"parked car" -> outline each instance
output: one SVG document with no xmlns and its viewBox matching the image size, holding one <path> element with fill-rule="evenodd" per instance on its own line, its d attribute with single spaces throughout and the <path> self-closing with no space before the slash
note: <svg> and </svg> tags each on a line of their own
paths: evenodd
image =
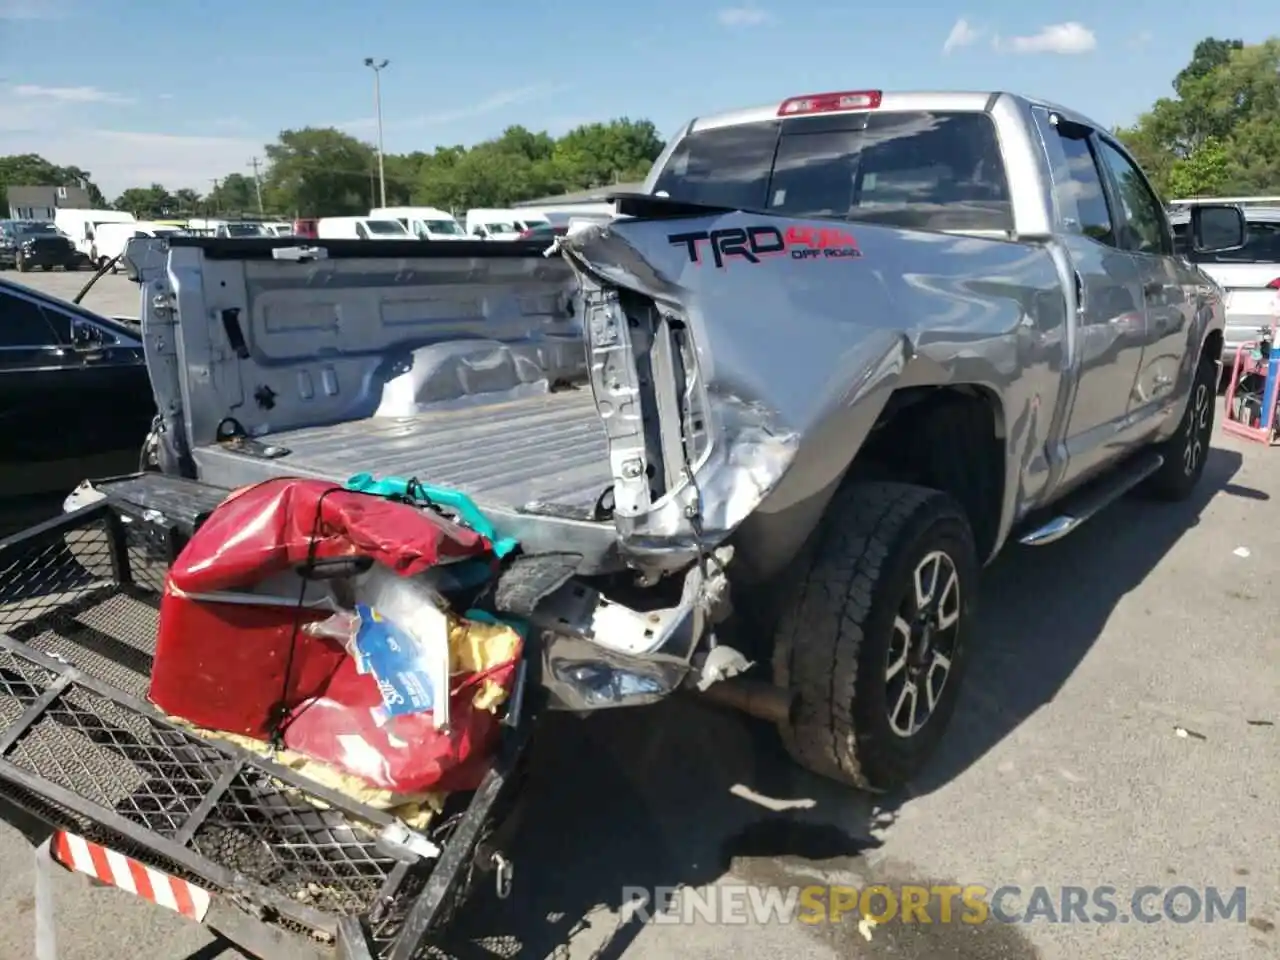
<svg viewBox="0 0 1280 960">
<path fill-rule="evenodd" d="M 32 222 L 17 224 L 11 232 L 9 240 L 14 265 L 19 272 L 60 268 L 65 270 L 82 269 L 91 266 L 89 258 L 78 250 L 72 240 L 51 224 Z"/>
<path fill-rule="evenodd" d="M 13 268 L 16 264 L 16 253 L 17 249 L 16 238 L 20 226 L 28 221 L 5 219 L 0 221 L 0 269 Z"/>
<path fill-rule="evenodd" d="M 394 219 L 400 222 L 410 234 L 420 239 L 449 241 L 469 239 L 458 222 L 449 212 L 431 207 L 407 207 L 373 208 L 368 215 L 373 218 Z"/>
<path fill-rule="evenodd" d="M 319 239 L 354 239 L 383 241 L 388 240 L 409 240 L 414 238 L 399 220 L 364 216 L 339 216 L 321 218 L 317 225 L 317 235 Z"/>
<path fill-rule="evenodd" d="M 97 228 L 104 223 L 135 222 L 136 218 L 132 213 L 123 211 L 94 209 L 60 208 L 55 213 L 55 222 L 58 230 L 71 239 L 77 250 L 90 261 L 90 266 L 99 267 L 106 263 L 105 259 L 96 249 L 95 237 Z"/>
<path fill-rule="evenodd" d="M 502 241 L 516 240 L 523 231 L 548 223 L 548 218 L 539 213 L 508 209 L 492 209 L 476 208 L 467 211 L 465 218 L 465 231 L 471 238 Z"/>
<path fill-rule="evenodd" d="M 1239 249 L 1211 252 L 1194 250 L 1188 245 L 1189 209 L 1176 210 L 1170 215 L 1177 248 L 1223 288 L 1225 296 L 1226 324 L 1225 328 L 1224 371 L 1226 376 L 1241 344 L 1257 340 L 1259 330 L 1280 322 L 1280 206 L 1247 205 L 1243 207 L 1247 225 L 1247 240 Z"/>
<path fill-rule="evenodd" d="M 643 188 L 617 200 L 619 219 L 568 234 L 554 259 L 534 244 L 437 245 L 326 240 L 322 283 L 313 258 L 264 261 L 259 246 L 210 238 L 134 241 L 127 252 L 143 285 L 143 329 L 164 334 L 150 372 L 161 416 L 155 434 L 157 473 L 82 488 L 74 502 L 100 505 L 65 518 L 66 526 L 35 531 L 11 552 L 42 557 L 40 537 L 72 536 L 79 524 L 130 516 L 162 541 L 195 528 L 230 492 L 287 476 L 351 485 L 356 475 L 376 470 L 387 492 L 454 513 L 496 546 L 467 600 L 495 618 L 519 616 L 539 639 L 523 647 L 536 695 L 511 697 L 501 759 L 428 838 L 352 807 L 333 789 L 322 802 L 297 766 L 263 776 L 255 760 L 167 722 L 139 700 L 109 691 L 76 719 L 133 775 L 106 801 L 85 759 L 69 751 L 21 771 L 0 767 L 56 826 L 65 808 L 130 856 L 180 872 L 236 921 L 217 928 L 274 942 L 325 937 L 342 956 L 413 956 L 465 894 L 473 875 L 495 870 L 504 893 L 506 823 L 492 803 L 513 782 L 535 713 L 543 706 L 581 712 L 650 704 L 681 688 L 720 698 L 776 723 L 799 764 L 838 781 L 877 791 L 897 787 L 918 773 L 946 728 L 973 652 L 980 567 L 1009 542 L 1049 544 L 1139 488 L 1164 501 L 1190 497 L 1204 471 L 1213 421 L 1212 383 L 1223 341 L 1223 294 L 1198 267 L 1177 255 L 1165 210 L 1134 161 L 1103 125 L 1047 102 L 1001 93 L 832 92 L 691 121 L 668 143 Z M 273 568 L 338 581 L 373 557 L 326 553 L 331 526 L 304 506 L 283 527 L 310 530 Z M 9 692 L 0 735 L 16 747 L 60 691 L 51 678 Z M 1197 253 L 1238 248 L 1245 230 L 1238 207 L 1203 205 L 1191 213 Z M 217 615 L 219 622 L 298 635 L 308 584 L 297 595 L 291 628 L 241 607 Z M 58 651 L 82 676 L 104 667 L 72 641 Z M 180 797 L 182 818 L 153 798 Z M 326 676 L 318 660 L 288 668 Z"/>
<path fill-rule="evenodd" d="M 71 490 L 86 475 L 112 475 L 134 470 L 156 410 L 142 353 L 141 330 L 15 283 L 0 280 L 0 498 Z"/>
<path fill-rule="evenodd" d="M 129 240 L 137 238 L 154 237 L 164 238 L 178 235 L 184 232 L 182 228 L 152 221 L 137 221 L 122 223 L 102 223 L 97 226 L 95 233 L 95 244 L 97 252 L 103 262 L 108 262 L 122 255 Z M 118 260 L 111 268 L 111 272 L 116 273 L 122 268 Z"/>
</svg>

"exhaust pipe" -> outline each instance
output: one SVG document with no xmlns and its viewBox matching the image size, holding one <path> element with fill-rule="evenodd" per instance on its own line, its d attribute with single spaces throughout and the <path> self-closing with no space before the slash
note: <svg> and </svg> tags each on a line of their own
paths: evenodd
<svg viewBox="0 0 1280 960">
<path fill-rule="evenodd" d="M 705 700 L 734 709 L 759 719 L 781 725 L 789 719 L 793 697 L 789 692 L 768 682 L 742 677 L 735 677 L 715 683 L 699 694 Z"/>
</svg>

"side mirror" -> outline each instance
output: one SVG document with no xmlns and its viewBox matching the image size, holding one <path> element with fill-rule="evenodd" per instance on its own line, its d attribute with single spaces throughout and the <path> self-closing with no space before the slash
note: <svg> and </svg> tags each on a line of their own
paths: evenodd
<svg viewBox="0 0 1280 960">
<path fill-rule="evenodd" d="M 102 335 L 98 329 L 86 323 L 75 323 L 72 329 L 72 341 L 74 346 L 78 348 L 87 348 L 102 344 Z"/>
<path fill-rule="evenodd" d="M 1191 249 L 1198 253 L 1221 253 L 1240 249 L 1247 242 L 1247 224 L 1242 208 L 1232 205 L 1193 205 L 1190 214 Z"/>
</svg>

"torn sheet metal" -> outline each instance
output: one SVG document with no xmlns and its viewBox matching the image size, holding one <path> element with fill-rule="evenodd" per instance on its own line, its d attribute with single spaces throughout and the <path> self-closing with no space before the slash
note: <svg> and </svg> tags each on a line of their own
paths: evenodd
<svg viewBox="0 0 1280 960">
<path fill-rule="evenodd" d="M 614 482 L 614 516 L 624 548 L 634 558 L 657 559 L 720 542 L 772 497 L 800 457 L 802 440 L 824 433 L 834 421 L 849 427 L 847 411 L 874 396 L 880 405 L 913 353 L 902 331 L 870 328 L 852 337 L 827 317 L 806 317 L 818 304 L 804 304 L 811 292 L 754 274 L 750 268 L 735 270 L 734 284 L 726 284 L 711 266 L 691 266 L 667 234 L 685 235 L 744 214 L 726 217 L 655 221 L 621 221 L 589 227 L 561 239 L 556 248 L 572 264 L 581 282 L 593 390 L 609 433 Z M 800 478 L 794 496 L 815 492 L 842 470 L 858 446 L 842 437 L 840 464 L 821 464 L 823 477 Z M 670 424 L 671 410 L 662 411 L 663 362 L 684 373 L 676 385 L 684 423 Z M 666 472 L 669 481 L 658 497 L 651 496 L 653 474 Z M 652 301 L 646 317 L 644 306 L 627 298 L 632 291 Z M 874 278 L 867 283 L 871 299 L 884 299 Z M 656 463 L 654 433 L 661 435 L 663 463 Z M 669 332 L 676 345 L 665 345 L 662 338 Z M 693 344 L 682 348 L 685 331 Z"/>
</svg>

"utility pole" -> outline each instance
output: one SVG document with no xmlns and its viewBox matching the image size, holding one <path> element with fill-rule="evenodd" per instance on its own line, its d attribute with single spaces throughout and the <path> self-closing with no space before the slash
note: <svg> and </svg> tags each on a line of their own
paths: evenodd
<svg viewBox="0 0 1280 960">
<path fill-rule="evenodd" d="M 262 195 L 261 182 L 259 175 L 259 159 L 255 156 L 251 162 L 250 166 L 252 167 L 256 192 L 258 211 L 260 215 L 264 215 L 264 208 Z"/>
<path fill-rule="evenodd" d="M 381 206 L 385 208 L 387 204 L 384 162 L 382 112 L 380 90 L 380 73 L 389 63 L 388 59 L 376 60 L 368 56 L 364 61 L 364 65 L 373 70 L 375 79 L 374 85 L 377 132 L 378 169 Z"/>
</svg>

